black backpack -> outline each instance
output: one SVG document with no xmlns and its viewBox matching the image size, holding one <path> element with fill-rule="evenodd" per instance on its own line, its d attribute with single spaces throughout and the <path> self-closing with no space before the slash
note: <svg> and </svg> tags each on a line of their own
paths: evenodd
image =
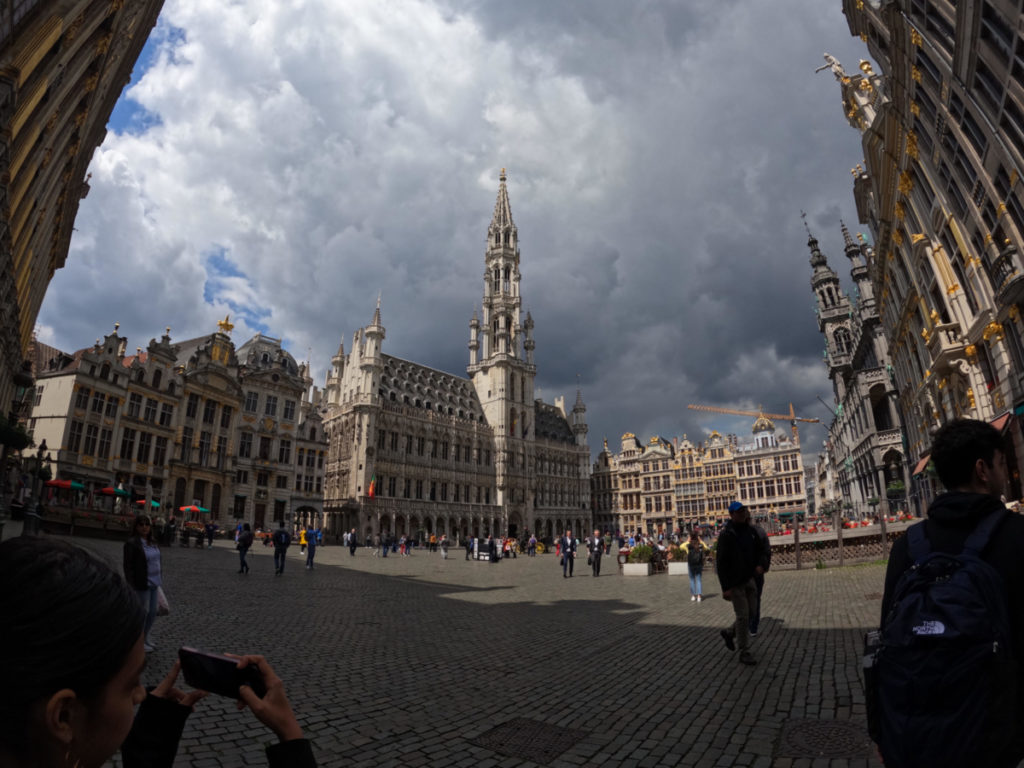
<svg viewBox="0 0 1024 768">
<path fill-rule="evenodd" d="M 998 572 L 980 556 L 1005 514 L 1005 509 L 986 514 L 966 540 L 961 554 L 932 553 L 922 523 L 911 527 L 907 533 L 910 556 L 914 565 L 902 574 L 896 586 L 892 605 L 881 630 L 867 634 L 864 667 L 869 731 L 888 768 L 981 765 L 1006 752 L 1017 728 L 1017 670 L 1011 640 L 1006 587 Z"/>
<path fill-rule="evenodd" d="M 691 543 L 688 547 L 687 559 L 688 569 L 693 570 L 702 568 L 704 563 L 704 550 L 702 545 L 699 541 L 695 544 Z"/>
</svg>

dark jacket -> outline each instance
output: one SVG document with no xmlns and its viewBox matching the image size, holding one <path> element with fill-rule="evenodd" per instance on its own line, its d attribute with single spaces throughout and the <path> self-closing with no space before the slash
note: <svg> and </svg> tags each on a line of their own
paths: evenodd
<svg viewBox="0 0 1024 768">
<path fill-rule="evenodd" d="M 753 525 L 749 524 L 735 525 L 731 519 L 726 525 L 719 537 L 716 557 L 718 577 L 723 591 L 730 590 L 745 583 L 753 577 L 757 566 L 761 564 L 764 546 Z"/>
<path fill-rule="evenodd" d="M 762 550 L 761 551 L 761 557 L 758 563 L 766 573 L 770 568 L 772 554 L 770 542 L 767 534 L 763 527 L 752 522 L 751 524 L 761 541 Z"/>
<path fill-rule="evenodd" d="M 604 552 L 604 548 L 605 546 L 603 538 L 599 537 L 595 539 L 592 535 L 586 541 L 588 549 L 592 556 L 600 557 Z"/>
<path fill-rule="evenodd" d="M 561 539 L 561 552 L 563 556 L 575 556 L 577 550 L 577 546 L 575 537 L 570 538 L 563 535 Z"/>
<path fill-rule="evenodd" d="M 186 719 L 192 710 L 171 700 L 148 695 L 139 708 L 131 729 L 121 749 L 124 768 L 169 768 L 173 765 Z M 316 764 L 310 744 L 305 738 L 271 745 L 265 748 L 270 768 L 315 768 Z"/>
<path fill-rule="evenodd" d="M 1024 517 L 1017 514 L 1008 514 L 993 534 L 982 556 L 1003 578 L 1009 603 L 1009 616 L 1012 646 L 1018 663 L 1017 683 L 1018 697 L 1017 712 L 1024 712 L 1024 623 Z M 1005 506 L 999 498 L 989 495 L 961 492 L 949 492 L 938 497 L 930 506 L 927 519 L 916 525 L 924 525 L 931 550 L 955 554 L 962 552 L 964 541 L 982 517 Z M 893 545 L 886 572 L 881 621 L 883 626 L 892 607 L 895 588 L 903 572 L 913 565 L 909 555 L 908 536 L 901 536 Z M 1024 757 L 1024 731 L 1017 736 L 1013 754 L 1006 761 L 1015 763 Z"/>
<path fill-rule="evenodd" d="M 126 582 L 135 590 L 145 590 L 149 586 L 146 556 L 139 537 L 134 535 L 123 546 L 123 569 Z"/>
<path fill-rule="evenodd" d="M 254 540 L 254 534 L 250 531 L 243 530 L 239 535 L 238 542 L 238 549 L 248 550 L 252 545 Z"/>
</svg>

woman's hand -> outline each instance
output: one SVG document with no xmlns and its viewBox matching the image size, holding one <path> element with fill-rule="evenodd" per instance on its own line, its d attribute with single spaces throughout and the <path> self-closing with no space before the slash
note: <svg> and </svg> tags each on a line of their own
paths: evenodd
<svg viewBox="0 0 1024 768">
<path fill-rule="evenodd" d="M 304 738 L 303 733 L 290 706 L 282 680 L 278 677 L 269 663 L 262 655 L 248 655 L 240 657 L 238 668 L 242 669 L 251 666 L 256 667 L 262 676 L 266 689 L 266 694 L 260 699 L 249 685 L 240 686 L 238 706 L 240 710 L 248 706 L 257 719 L 273 731 L 282 742 Z"/>
<path fill-rule="evenodd" d="M 181 668 L 180 660 L 175 662 L 171 670 L 160 683 L 149 693 L 159 698 L 170 699 L 181 705 L 191 709 L 196 702 L 209 694 L 205 691 L 196 690 L 186 693 L 175 687 L 175 683 Z"/>
</svg>

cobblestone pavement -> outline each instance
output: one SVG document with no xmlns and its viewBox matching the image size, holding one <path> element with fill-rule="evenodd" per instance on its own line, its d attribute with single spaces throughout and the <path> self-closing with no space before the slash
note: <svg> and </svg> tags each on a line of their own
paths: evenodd
<svg viewBox="0 0 1024 768">
<path fill-rule="evenodd" d="M 602 577 L 593 579 L 582 557 L 574 579 L 563 579 L 554 554 L 490 563 L 465 561 L 462 550 L 452 549 L 450 559 L 421 551 L 410 557 L 376 558 L 365 548 L 352 558 L 343 547 L 321 547 L 314 570 L 307 571 L 297 545 L 291 547 L 284 577 L 274 577 L 271 550 L 258 547 L 250 554 L 251 575 L 238 575 L 234 546 L 222 541 L 211 550 L 164 549 L 165 586 L 173 614 L 157 620 L 146 684 L 157 683 L 183 643 L 211 650 L 265 653 L 286 683 L 289 696 L 322 766 L 597 766 L 631 768 L 655 766 L 880 766 L 864 730 L 864 700 L 858 673 L 862 632 L 878 622 L 883 565 L 768 573 L 761 630 L 752 647 L 760 664 L 747 668 L 726 650 L 717 630 L 731 623 L 731 606 L 721 599 L 714 574 L 707 574 L 704 603 L 690 603 L 687 578 L 663 575 L 646 578 L 618 576 L 614 558 L 604 557 Z M 228 700 L 211 696 L 200 703 L 186 725 L 176 765 L 200 767 L 266 765 L 263 749 L 271 733 Z M 75 539 L 120 563 L 120 543 Z M 509 722 L 511 734 L 492 730 Z"/>
</svg>

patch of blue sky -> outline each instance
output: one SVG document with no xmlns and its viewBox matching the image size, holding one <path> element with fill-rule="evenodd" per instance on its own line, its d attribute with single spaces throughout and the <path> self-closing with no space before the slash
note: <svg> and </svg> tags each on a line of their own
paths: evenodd
<svg viewBox="0 0 1024 768">
<path fill-rule="evenodd" d="M 203 292 L 204 301 L 209 304 L 221 304 L 229 307 L 233 317 L 242 319 L 249 328 L 264 334 L 271 335 L 269 326 L 263 321 L 271 315 L 271 308 L 260 306 L 256 298 L 256 294 L 248 277 L 230 258 L 228 251 L 222 247 L 218 247 L 205 255 L 204 261 L 207 271 L 207 278 Z"/>
<path fill-rule="evenodd" d="M 165 23 L 161 19 L 145 44 L 133 68 L 130 82 L 125 87 L 115 105 L 107 124 L 108 130 L 124 135 L 140 135 L 161 124 L 160 116 L 146 109 L 136 101 L 129 97 L 128 93 L 132 86 L 140 81 L 153 64 L 160 52 L 166 50 L 174 62 L 174 52 L 185 40 L 184 30 Z"/>
</svg>

